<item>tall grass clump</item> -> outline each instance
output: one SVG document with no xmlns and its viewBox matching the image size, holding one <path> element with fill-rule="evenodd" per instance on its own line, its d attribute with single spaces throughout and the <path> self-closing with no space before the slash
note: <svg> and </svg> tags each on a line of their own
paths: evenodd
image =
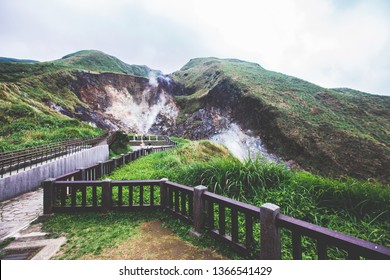
<svg viewBox="0 0 390 280">
<path fill-rule="evenodd" d="M 114 172 L 110 177 L 117 180 L 132 179 L 159 179 L 165 177 L 172 181 L 189 186 L 204 185 L 211 191 L 256 206 L 269 202 L 280 206 L 282 213 L 309 222 L 373 242 L 390 246 L 390 188 L 376 181 L 369 180 L 361 181 L 351 178 L 343 178 L 337 179 L 318 176 L 305 171 L 291 170 L 282 164 L 268 163 L 258 159 L 252 159 L 242 162 L 236 159 L 223 147 L 207 141 L 185 143 L 172 150 L 150 155 L 124 167 Z"/>
</svg>

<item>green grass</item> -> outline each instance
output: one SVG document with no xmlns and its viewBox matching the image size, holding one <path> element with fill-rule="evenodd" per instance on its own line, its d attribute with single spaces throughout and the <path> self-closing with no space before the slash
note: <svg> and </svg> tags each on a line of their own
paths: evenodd
<svg viewBox="0 0 390 280">
<path fill-rule="evenodd" d="M 323 175 L 336 177 L 346 175 L 358 178 L 377 178 L 385 182 L 390 180 L 387 170 L 390 159 L 390 98 L 386 96 L 377 96 L 349 89 L 326 89 L 297 78 L 264 69 L 260 65 L 234 59 L 199 58 L 190 60 L 181 70 L 173 74 L 174 80 L 182 84 L 185 90 L 176 99 L 181 108 L 178 123 L 184 123 L 188 118 L 188 114 L 192 114 L 201 108 L 212 106 L 225 110 L 231 108 L 236 123 L 243 123 L 248 128 L 265 136 L 263 140 L 273 152 L 287 159 L 295 159 L 304 169 L 318 172 Z M 184 130 L 178 132 L 187 137 L 193 132 Z"/>
<path fill-rule="evenodd" d="M 24 79 L 18 76 L 19 82 L 8 82 L 0 83 L 0 128 L 0 152 L 5 151 L 25 148 L 48 143 L 62 141 L 71 138 L 85 138 L 98 135 L 103 131 L 100 129 L 94 128 L 89 125 L 63 115 L 54 110 L 49 108 L 49 104 L 54 104 L 69 112 L 73 112 L 76 106 L 86 107 L 65 85 L 73 77 L 71 73 L 63 70 L 55 72 L 49 72 L 54 69 L 40 74 L 35 72 L 35 74 Z M 6 71 L 7 67 L 1 67 L 2 71 Z M 7 78 L 1 72 L 0 77 Z M 14 68 L 16 74 L 21 72 Z M 18 62 L 14 67 L 20 67 Z M 32 63 L 27 67 L 34 67 Z"/>
<path fill-rule="evenodd" d="M 191 142 L 190 140 L 178 137 L 175 137 L 173 136 L 169 138 L 171 139 L 171 140 L 179 144 L 186 144 Z"/>
<path fill-rule="evenodd" d="M 102 131 L 102 130 L 94 128 L 88 125 L 83 124 L 75 119 L 64 118 L 47 116 L 39 113 L 36 117 L 26 118 L 21 117 L 10 123 L 5 125 L 0 128 L 0 152 L 21 149 L 50 143 L 63 141 L 68 139 L 81 138 L 86 138 L 99 135 Z"/>
<path fill-rule="evenodd" d="M 87 254 L 98 254 L 106 248 L 110 248 L 123 241 L 135 236 L 138 232 L 138 225 L 143 221 L 151 218 L 139 212 L 136 216 L 132 213 L 110 213 L 106 215 L 102 215 L 95 213 L 84 213 L 80 214 L 58 214 L 44 223 L 44 229 L 50 231 L 51 234 L 58 235 L 64 234 L 68 240 L 63 249 L 63 254 L 58 259 L 78 259 Z"/>
<path fill-rule="evenodd" d="M 116 246 L 129 239 L 138 237 L 140 232 L 139 225 L 144 222 L 158 220 L 162 222 L 162 226 L 170 229 L 184 240 L 202 248 L 208 248 L 212 247 L 228 258 L 233 259 L 240 258 L 224 246 L 216 244 L 212 238 L 204 236 L 200 239 L 194 239 L 187 234 L 192 227 L 184 223 L 177 219 L 172 219 L 171 215 L 160 211 L 141 211 L 134 213 L 124 213 L 114 212 L 104 215 L 96 213 L 66 214 L 58 214 L 46 221 L 43 226 L 44 230 L 48 231 L 50 235 L 55 237 L 61 235 L 66 236 L 67 240 L 66 244 L 62 248 L 62 254 L 55 259 L 65 260 L 76 260 L 81 258 L 86 255 L 99 255 L 102 251 Z"/>
<path fill-rule="evenodd" d="M 390 246 L 390 188 L 375 181 L 359 181 L 351 178 L 333 179 L 314 175 L 307 172 L 290 170 L 283 166 L 264 162 L 256 159 L 242 163 L 231 156 L 224 147 L 207 141 L 183 143 L 171 150 L 152 154 L 119 168 L 108 177 L 114 180 L 132 180 L 168 178 L 172 181 L 189 186 L 204 185 L 212 191 L 237 200 L 258 206 L 270 202 L 279 205 L 282 213 L 315 224 L 356 237 L 386 246 Z M 241 258 L 226 247 L 206 235 L 197 241 L 187 236 L 191 227 L 168 215 L 157 211 L 149 214 L 141 213 L 111 213 L 107 215 L 93 214 L 79 214 L 75 215 L 65 214 L 57 215 L 44 226 L 51 232 L 59 234 L 63 231 L 70 240 L 65 248 L 65 254 L 60 258 L 67 259 L 77 259 L 86 254 L 98 254 L 103 250 L 137 234 L 136 228 L 140 221 L 158 219 L 184 239 L 198 246 L 215 248 L 227 257 L 232 259 Z M 282 247 L 283 259 L 291 259 L 291 232 L 282 229 Z M 303 241 L 304 259 L 317 259 L 315 241 L 305 237 Z M 332 248 L 329 251 L 329 256 L 334 259 L 346 258 L 345 252 Z M 244 217 L 239 214 L 239 237 L 244 238 Z M 255 234 L 255 248 L 259 249 L 259 235 Z M 147 190 L 144 194 L 144 204 L 149 202 Z M 259 223 L 254 223 L 254 231 L 259 233 Z M 227 209 L 227 233 L 229 233 L 229 213 Z M 155 190 L 155 201 L 159 200 L 159 192 Z M 133 195 L 136 199 L 138 190 L 135 186 Z M 114 187 L 113 193 L 115 202 L 117 192 Z M 125 198 L 127 189 L 123 188 Z M 219 210 L 215 208 L 215 216 Z"/>
<path fill-rule="evenodd" d="M 334 179 L 314 175 L 308 172 L 290 170 L 281 165 L 266 163 L 256 159 L 242 163 L 234 159 L 225 151 L 218 146 L 214 146 L 205 140 L 182 145 L 174 150 L 157 153 L 138 160 L 117 170 L 109 177 L 114 180 L 160 179 L 165 177 L 172 181 L 189 186 L 204 185 L 214 192 L 257 206 L 270 202 L 280 206 L 281 213 L 340 232 L 386 246 L 390 246 L 390 188 L 375 181 L 360 181 L 352 178 Z M 305 240 L 304 244 L 307 248 L 304 258 L 310 259 L 315 258 L 315 244 L 310 240 Z M 290 235 L 287 231 L 283 231 L 283 237 L 284 258 L 292 258 L 291 254 L 287 249 L 290 245 Z M 343 258 L 344 252 L 333 252 L 329 253 L 335 258 Z M 207 157 L 202 151 L 207 147 Z"/>
<path fill-rule="evenodd" d="M 61 141 L 73 138 L 85 138 L 95 136 L 103 132 L 102 130 L 94 128 L 88 125 L 82 123 L 77 120 L 69 118 L 53 112 L 49 113 L 40 111 L 37 108 L 30 105 L 24 100 L 12 101 L 0 103 L 0 152 L 25 148 Z"/>
<path fill-rule="evenodd" d="M 145 66 L 129 65 L 112 56 L 96 51 L 82 51 L 68 55 L 58 60 L 47 62 L 25 63 L 0 63 L 0 151 L 14 150 L 64 140 L 70 138 L 83 138 L 97 135 L 102 131 L 65 116 L 49 107 L 53 106 L 77 117 L 76 109 L 81 107 L 88 108 L 69 87 L 77 78 L 77 72 L 83 71 L 98 72 L 107 72 L 133 75 L 143 77 L 148 77 L 149 73 L 160 73 Z M 127 146 L 120 145 L 112 148 L 113 155 L 128 151 Z"/>
</svg>

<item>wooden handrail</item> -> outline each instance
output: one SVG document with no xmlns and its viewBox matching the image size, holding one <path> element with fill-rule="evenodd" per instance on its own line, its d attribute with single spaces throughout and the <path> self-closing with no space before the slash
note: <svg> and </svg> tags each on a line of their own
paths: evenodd
<svg viewBox="0 0 390 280">
<path fill-rule="evenodd" d="M 390 259 L 390 248 L 382 245 L 376 244 L 297 219 L 279 213 L 279 207 L 271 204 L 265 204 L 260 208 L 207 191 L 202 185 L 203 191 L 197 199 L 194 188 L 168 181 L 167 179 L 155 180 L 105 181 L 97 180 L 97 176 L 108 175 L 114 168 L 143 156 L 150 152 L 159 151 L 160 148 L 149 148 L 123 155 L 119 158 L 106 161 L 82 170 L 67 174 L 55 179 L 47 180 L 44 185 L 44 208 L 45 214 L 57 212 L 100 211 L 106 212 L 110 210 L 133 211 L 146 208 L 155 209 L 165 209 L 175 216 L 195 225 L 199 229 L 199 225 L 203 225 L 210 234 L 229 244 L 239 252 L 258 257 L 258 246 L 254 246 L 255 236 L 260 236 L 260 232 L 255 232 L 254 223 L 260 224 L 261 236 L 261 247 L 260 256 L 271 259 L 278 259 L 281 255 L 279 230 L 283 228 L 292 231 L 292 237 L 293 259 L 302 259 L 302 252 L 301 235 L 317 240 L 317 252 L 319 260 L 327 258 L 327 246 L 333 246 L 347 251 L 349 259 L 357 259 L 363 257 L 370 259 Z M 73 178 L 81 178 L 81 174 L 87 174 L 91 171 L 90 180 L 63 181 Z M 150 189 L 149 203 L 144 202 L 145 187 Z M 245 223 L 244 237 L 239 237 L 239 226 Z M 98 195 L 97 188 L 101 188 L 101 196 L 102 205 L 98 205 Z M 160 202 L 155 197 L 155 188 L 160 188 Z M 87 193 L 92 193 L 92 204 L 88 206 L 87 199 Z M 135 205 L 135 194 L 138 194 L 139 205 Z M 267 248 L 266 244 L 275 244 L 275 248 Z M 118 199 L 114 203 L 114 188 Z M 76 197 L 78 191 L 82 193 L 81 199 Z M 227 228 L 228 220 L 230 225 L 230 236 Z M 239 214 L 244 220 L 239 223 Z M 125 198 L 123 189 L 128 190 Z M 228 217 L 226 208 L 231 209 Z M 87 188 L 92 188 L 92 192 L 87 192 Z M 203 221 L 195 220 L 195 219 L 207 219 Z M 68 192 L 70 196 L 70 202 L 67 196 Z M 107 167 L 108 173 L 103 172 Z M 198 209 L 199 205 L 205 209 Z M 263 252 L 268 249 L 272 252 Z M 213 210 L 216 204 L 217 210 Z"/>
<path fill-rule="evenodd" d="M 94 200 L 96 205 L 86 205 L 86 188 L 103 188 L 104 181 L 50 181 L 51 185 L 46 185 L 45 192 L 51 192 L 56 189 L 60 190 L 65 187 L 71 189 L 72 201 L 71 205 L 65 205 L 62 201 L 62 206 L 46 207 L 54 212 L 100 211 L 104 209 L 133 211 L 142 208 L 150 207 L 154 209 L 162 208 L 168 210 L 176 217 L 181 218 L 187 222 L 195 223 L 193 215 L 197 210 L 192 208 L 193 198 L 194 188 L 168 181 L 154 180 L 134 180 L 129 181 L 109 181 L 110 190 L 108 194 L 112 197 L 113 187 L 118 188 L 118 203 L 109 205 L 104 208 L 96 204 L 96 190 Z M 210 234 L 229 244 L 239 252 L 247 254 L 251 252 L 255 234 L 259 237 L 259 232 L 254 232 L 253 223 L 260 223 L 262 213 L 260 208 L 206 191 L 201 196 L 202 203 L 217 204 L 219 208 L 217 219 L 217 229 L 213 226 L 209 227 Z M 277 214 L 274 227 L 290 229 L 294 234 L 304 235 L 317 240 L 327 246 L 334 246 L 347 251 L 349 254 L 348 258 L 359 256 L 371 259 L 390 259 L 390 248 L 385 246 L 373 243 L 306 222 L 285 215 Z M 159 204 L 154 197 L 154 191 L 155 187 L 160 187 L 160 192 L 163 196 L 163 187 L 168 189 L 166 205 Z M 245 240 L 239 239 L 238 232 L 239 232 L 238 213 L 243 213 L 245 217 Z M 231 208 L 231 236 L 227 235 L 225 229 L 227 217 L 224 208 Z M 149 187 L 152 194 L 150 198 L 150 204 L 144 204 L 144 198 L 145 187 Z M 82 205 L 76 204 L 76 195 L 77 189 L 83 193 L 84 201 Z M 139 205 L 135 205 L 133 201 L 134 197 L 133 187 L 138 187 Z M 122 188 L 129 188 L 129 197 L 124 198 Z M 260 224 L 260 229 L 268 227 L 270 225 Z M 56 196 L 47 194 L 44 196 L 56 199 Z M 299 259 L 295 251 L 293 259 Z M 318 255 L 323 254 L 320 246 Z M 50 205 L 57 205 L 53 200 Z M 293 248 L 300 248 L 293 243 Z M 267 244 L 267 239 L 261 241 Z M 259 254 L 252 251 L 252 255 Z M 214 209 L 212 213 L 214 220 Z M 112 198 L 107 200 L 111 202 Z"/>
<path fill-rule="evenodd" d="M 288 229 L 297 234 L 307 236 L 320 241 L 326 245 L 334 246 L 346 250 L 350 255 L 354 254 L 356 257 L 360 256 L 375 259 L 388 259 L 390 256 L 390 248 L 388 247 L 376 244 L 354 237 L 350 236 L 316 225 L 281 214 L 278 214 L 276 222 L 279 227 Z M 296 243 L 295 246 L 299 246 Z"/>
</svg>

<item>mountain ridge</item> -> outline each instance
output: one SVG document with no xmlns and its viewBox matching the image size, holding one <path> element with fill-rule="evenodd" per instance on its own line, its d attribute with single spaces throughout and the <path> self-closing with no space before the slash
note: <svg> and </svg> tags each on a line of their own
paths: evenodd
<svg viewBox="0 0 390 280">
<path fill-rule="evenodd" d="M 328 175 L 333 174 L 353 173 L 356 177 L 364 177 L 363 173 L 377 174 L 379 168 L 381 175 L 388 178 L 390 147 L 390 137 L 386 131 L 390 131 L 390 98 L 359 92 L 349 89 L 338 90 L 326 89 L 298 78 L 267 70 L 256 64 L 208 58 L 191 61 L 179 71 L 172 74 L 175 82 L 182 83 L 187 91 L 178 96 L 183 108 L 192 108 L 185 113 L 183 124 L 178 130 L 190 138 L 195 137 L 190 133 L 197 132 L 200 125 L 190 125 L 196 120 L 201 121 L 196 115 L 200 108 L 212 107 L 230 111 L 231 122 L 238 122 L 243 130 L 251 130 L 263 140 L 268 149 L 280 155 L 286 160 L 293 159 L 306 169 L 314 168 Z M 215 114 L 214 120 L 226 116 Z M 210 130 L 209 134 L 218 133 Z M 360 170 L 364 167 L 371 170 Z"/>
<path fill-rule="evenodd" d="M 5 57 L 0 57 L 0 63 L 12 63 L 10 62 L 17 63 L 35 63 L 40 61 L 28 59 L 20 59 Z"/>
<path fill-rule="evenodd" d="M 383 181 L 389 181 L 390 157 L 390 135 L 385 131 L 390 131 L 390 97 L 375 95 L 344 88 L 326 89 L 298 78 L 267 70 L 258 64 L 237 59 L 221 59 L 213 57 L 192 59 L 179 70 L 168 76 L 144 66 L 142 72 L 138 72 L 118 59 L 98 51 L 79 51 L 52 62 L 38 63 L 0 63 L 0 85 L 2 89 L 2 99 L 7 102 L 6 107 L 13 103 L 6 96 L 14 95 L 33 108 L 45 108 L 81 121 L 91 123 L 103 129 L 122 129 L 139 133 L 147 132 L 176 135 L 196 139 L 220 139 L 229 134 L 230 139 L 244 137 L 236 145 L 243 145 L 244 149 L 256 146 L 256 150 L 266 149 L 286 162 L 291 161 L 305 169 L 333 176 L 349 175 L 360 178 L 377 178 Z"/>
</svg>

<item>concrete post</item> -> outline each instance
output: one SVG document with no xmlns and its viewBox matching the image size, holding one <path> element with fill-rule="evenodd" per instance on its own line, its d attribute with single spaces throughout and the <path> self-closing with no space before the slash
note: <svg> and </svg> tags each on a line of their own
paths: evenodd
<svg viewBox="0 0 390 280">
<path fill-rule="evenodd" d="M 162 178 L 160 181 L 159 185 L 160 187 L 160 204 L 163 209 L 167 207 L 168 203 L 168 190 L 165 184 L 168 180 L 167 178 Z"/>
<path fill-rule="evenodd" d="M 125 163 L 125 154 L 121 154 L 122 164 L 120 165 L 125 165 L 126 161 Z"/>
<path fill-rule="evenodd" d="M 194 226 L 192 230 L 191 228 L 190 235 L 191 235 L 197 238 L 201 237 L 201 233 L 204 225 L 204 220 L 203 209 L 204 204 L 202 200 L 202 196 L 205 191 L 207 191 L 207 187 L 200 185 L 201 186 L 194 187 L 193 190 L 194 190 L 193 195 L 193 214 Z"/>
<path fill-rule="evenodd" d="M 260 255 L 260 259 L 265 260 L 281 260 L 281 250 L 280 229 L 276 225 L 276 220 L 277 216 L 280 212 L 280 208 L 276 205 L 269 203 L 264 203 L 260 208 Z"/>
<path fill-rule="evenodd" d="M 107 213 L 111 209 L 112 203 L 112 192 L 111 179 L 106 179 L 102 181 L 102 213 Z"/>
<path fill-rule="evenodd" d="M 43 205 L 43 214 L 51 214 L 53 213 L 54 199 L 55 198 L 54 195 L 55 194 L 54 189 L 54 184 L 55 180 L 54 178 L 50 178 L 46 180 L 45 179 L 43 186 L 44 190 Z"/>
</svg>

